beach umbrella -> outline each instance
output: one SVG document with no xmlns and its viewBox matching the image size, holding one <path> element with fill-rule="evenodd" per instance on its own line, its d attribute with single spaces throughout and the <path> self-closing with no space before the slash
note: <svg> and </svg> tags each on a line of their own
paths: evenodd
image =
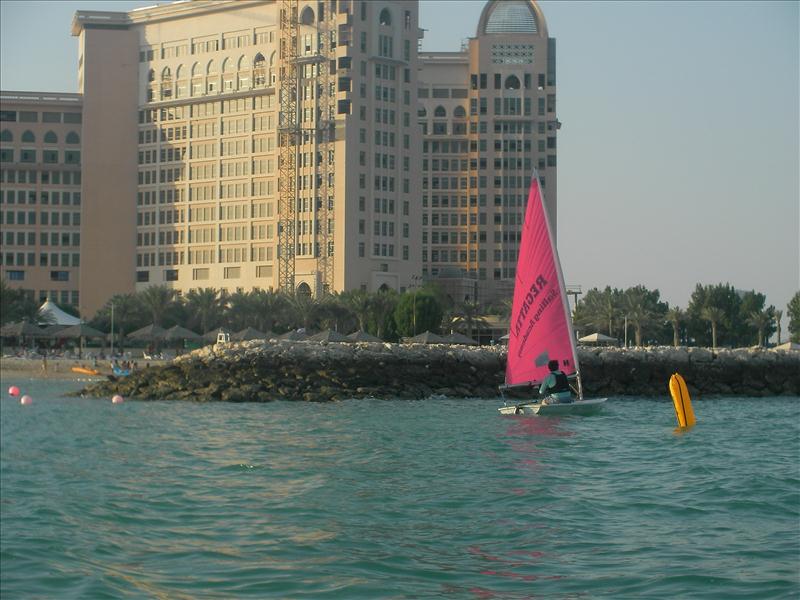
<svg viewBox="0 0 800 600">
<path fill-rule="evenodd" d="M 85 324 L 81 323 L 76 325 L 70 326 L 53 333 L 52 336 L 58 339 L 79 339 L 79 358 L 82 358 L 83 350 L 85 346 L 85 342 L 86 338 L 104 338 L 106 334 Z"/>
<path fill-rule="evenodd" d="M 224 327 L 220 327 L 206 333 L 202 336 L 203 340 L 208 342 L 215 343 L 218 338 L 218 334 L 221 333 L 231 334 L 232 332 L 228 329 Z"/>
<path fill-rule="evenodd" d="M 264 333 L 252 327 L 246 327 L 246 328 L 231 335 L 231 340 L 236 341 L 244 341 L 260 339 L 269 339 L 273 337 L 276 337 L 274 333 L 270 332 Z"/>
<path fill-rule="evenodd" d="M 133 340 L 150 341 L 150 342 L 162 340 L 165 333 L 164 329 L 154 324 L 151 324 L 128 334 L 126 337 Z"/>
<path fill-rule="evenodd" d="M 596 344 L 614 344 L 618 343 L 617 338 L 612 337 L 605 335 L 601 333 L 594 333 L 580 338 L 579 337 L 578 341 L 583 343 Z"/>
<path fill-rule="evenodd" d="M 295 341 L 303 341 L 308 339 L 308 335 L 304 333 L 297 330 L 293 330 L 279 336 L 278 339 L 282 340 Z"/>
<path fill-rule="evenodd" d="M 404 338 L 403 343 L 438 344 L 443 344 L 448 342 L 442 337 L 429 331 L 426 331 L 416 336 Z"/>
<path fill-rule="evenodd" d="M 43 329 L 33 324 L 26 321 L 19 321 L 21 322 L 7 324 L 0 329 L 0 336 L 5 337 L 16 337 L 20 338 L 25 337 L 39 338 L 48 336 Z"/>
<path fill-rule="evenodd" d="M 106 334 L 83 323 L 64 328 L 51 334 L 54 338 L 105 338 Z"/>
<path fill-rule="evenodd" d="M 189 340 L 199 340 L 203 338 L 200 335 L 190 330 L 178 325 L 175 325 L 164 332 L 163 340 L 169 342 L 173 342 Z"/>
<path fill-rule="evenodd" d="M 309 338 L 309 341 L 322 342 L 343 342 L 348 341 L 346 336 L 335 331 L 329 330 L 325 330 Z"/>
<path fill-rule="evenodd" d="M 346 336 L 348 341 L 353 342 L 373 342 L 382 343 L 381 339 L 366 332 L 360 330 Z"/>
<path fill-rule="evenodd" d="M 461 345 L 478 345 L 477 341 L 467 336 L 457 332 L 451 334 L 444 337 L 446 343 Z"/>
</svg>

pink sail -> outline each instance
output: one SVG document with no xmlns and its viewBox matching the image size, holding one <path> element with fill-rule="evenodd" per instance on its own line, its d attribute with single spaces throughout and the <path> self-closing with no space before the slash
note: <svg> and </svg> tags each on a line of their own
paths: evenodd
<svg viewBox="0 0 800 600">
<path fill-rule="evenodd" d="M 578 367 L 568 303 L 559 261 L 537 176 L 533 176 L 531 183 L 518 259 L 513 304 L 510 324 L 506 385 L 514 385 L 541 382 L 549 372 L 548 361 L 558 360 L 562 371 L 569 376 L 577 373 Z"/>
</svg>

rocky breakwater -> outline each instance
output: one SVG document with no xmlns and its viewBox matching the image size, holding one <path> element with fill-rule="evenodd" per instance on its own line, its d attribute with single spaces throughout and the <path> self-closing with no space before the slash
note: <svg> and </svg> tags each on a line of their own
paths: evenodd
<svg viewBox="0 0 800 600">
<path fill-rule="evenodd" d="M 95 396 L 115 394 L 142 399 L 185 399 L 199 401 L 254 401 L 289 400 L 326 401 L 365 397 L 418 399 L 438 395 L 457 397 L 489 397 L 497 395 L 497 386 L 503 381 L 505 349 L 441 345 L 428 346 L 415 344 L 279 342 L 250 341 L 223 347 L 211 346 L 180 357 L 167 366 L 140 370 L 126 377 L 89 386 L 83 393 Z"/>
<path fill-rule="evenodd" d="M 418 345 L 367 343 L 356 344 L 252 341 L 221 347 L 208 347 L 183 356 L 164 366 L 144 369 L 124 378 L 100 382 L 89 386 L 82 393 L 94 396 L 122 395 L 129 398 L 235 402 L 284 400 L 326 401 L 365 397 L 418 399 L 438 395 L 453 397 L 496 397 L 504 376 L 506 348 L 501 346 L 476 348 L 444 345 Z M 670 375 L 676 371 L 683 375 L 693 396 L 716 395 L 749 396 L 800 395 L 800 353 L 753 349 L 711 351 L 700 348 L 660 348 L 623 349 L 609 348 L 581 349 L 579 353 L 586 396 L 668 396 L 667 387 Z"/>
</svg>

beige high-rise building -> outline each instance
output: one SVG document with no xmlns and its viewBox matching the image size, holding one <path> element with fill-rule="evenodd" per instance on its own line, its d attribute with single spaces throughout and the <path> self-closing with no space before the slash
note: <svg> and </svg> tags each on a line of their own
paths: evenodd
<svg viewBox="0 0 800 600">
<path fill-rule="evenodd" d="M 82 104 L 81 95 L 3 91 L 0 95 L 0 244 L 0 276 L 11 288 L 25 289 L 34 301 L 49 299 L 63 305 L 79 306 L 79 276 L 82 257 L 80 253 L 82 217 L 81 179 L 81 136 Z"/>
<path fill-rule="evenodd" d="M 543 14 L 533 0 L 488 0 L 475 34 L 459 52 L 419 52 L 418 2 L 414 0 L 192 0 L 125 12 L 78 11 L 71 30 L 79 39 L 79 83 L 84 103 L 81 311 L 89 317 L 113 295 L 165 284 L 181 292 L 209 287 L 230 291 L 269 288 L 311 293 L 387 287 L 401 291 L 427 280 L 440 281 L 454 299 L 491 300 L 510 295 L 530 175 L 535 167 L 540 172 L 553 226 L 556 212 L 555 40 L 549 38 Z"/>
<path fill-rule="evenodd" d="M 307 291 L 312 294 L 353 289 L 407 288 L 422 269 L 419 157 L 422 135 L 417 123 L 418 3 L 399 0 L 352 1 L 211 1 L 193 0 L 120 13 L 78 11 L 71 30 L 79 39 L 79 81 L 84 100 L 84 220 L 81 313 L 91 315 L 113 295 L 164 283 L 180 291 L 206 287 L 249 290 L 255 287 Z"/>
<path fill-rule="evenodd" d="M 546 21 L 537 4 L 531 0 L 491 0 L 484 6 L 475 37 L 469 39 L 460 52 L 432 52 L 420 54 L 419 120 L 423 130 L 422 175 L 423 277 L 442 282 L 456 302 L 464 299 L 484 301 L 510 298 L 531 174 L 537 168 L 543 186 L 551 224 L 556 228 L 556 132 L 559 126 L 556 116 L 555 40 L 548 36 Z"/>
</svg>

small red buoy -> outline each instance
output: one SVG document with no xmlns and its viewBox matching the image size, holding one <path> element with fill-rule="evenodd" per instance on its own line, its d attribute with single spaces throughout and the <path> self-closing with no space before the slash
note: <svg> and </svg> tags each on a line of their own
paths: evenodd
<svg viewBox="0 0 800 600">
<path fill-rule="evenodd" d="M 120 395 L 114 395 L 112 398 L 112 403 L 115 404 L 119 404 L 124 402 L 124 400 L 122 396 Z"/>
<path fill-rule="evenodd" d="M 32 398 L 28 395 L 23 395 L 21 399 L 20 400 L 20 404 L 24 405 L 28 405 L 32 404 Z"/>
<path fill-rule="evenodd" d="M 16 386 L 13 385 L 8 388 L 8 394 L 13 397 L 17 397 L 20 393 L 20 389 Z"/>
</svg>

